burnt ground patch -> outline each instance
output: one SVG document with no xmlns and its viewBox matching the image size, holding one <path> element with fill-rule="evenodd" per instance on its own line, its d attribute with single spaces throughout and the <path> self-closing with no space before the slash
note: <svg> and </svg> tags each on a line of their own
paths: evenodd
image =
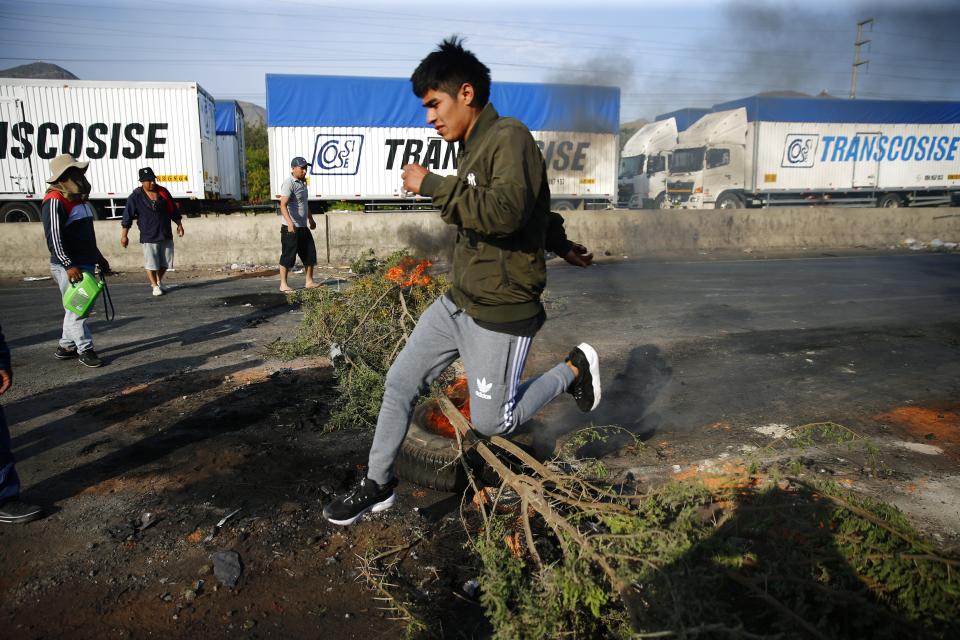
<svg viewBox="0 0 960 640">
<path fill-rule="evenodd" d="M 246 630 L 252 637 L 313 637 L 321 627 L 327 637 L 397 636 L 404 627 L 375 601 L 357 571 L 360 556 L 415 542 L 396 558 L 401 565 L 396 590 L 441 628 L 482 630 L 485 624 L 477 601 L 455 596 L 463 582 L 475 576 L 458 513 L 461 498 L 405 486 L 399 507 L 345 529 L 328 524 L 322 517 L 322 505 L 364 473 L 371 433 L 325 431 L 332 370 L 322 362 L 272 370 L 261 366 L 183 372 L 149 383 L 137 383 L 78 407 L 75 414 L 88 427 L 69 441 L 34 440 L 72 451 L 73 463 L 28 487 L 27 499 L 60 505 L 59 512 L 34 526 L 28 539 L 0 529 L 2 602 L 0 618 L 22 638 L 63 637 L 83 638 L 160 636 L 192 639 Z M 211 571 L 211 554 L 222 549 L 239 552 L 244 568 L 239 584 L 232 590 L 220 585 Z M 213 525 L 239 509 L 217 532 Z"/>
</svg>

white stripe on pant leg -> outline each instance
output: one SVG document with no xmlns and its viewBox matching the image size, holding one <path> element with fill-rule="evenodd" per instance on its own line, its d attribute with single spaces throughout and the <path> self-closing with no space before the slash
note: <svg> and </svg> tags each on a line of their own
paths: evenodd
<svg viewBox="0 0 960 640">
<path fill-rule="evenodd" d="M 516 392 L 519 384 L 519 380 L 525 363 L 525 359 L 532 339 L 531 337 L 519 337 L 517 343 L 511 368 L 508 372 L 508 389 L 507 387 L 508 400 L 505 406 L 503 421 L 506 428 L 511 428 L 513 425 L 513 409 L 516 404 Z"/>
</svg>

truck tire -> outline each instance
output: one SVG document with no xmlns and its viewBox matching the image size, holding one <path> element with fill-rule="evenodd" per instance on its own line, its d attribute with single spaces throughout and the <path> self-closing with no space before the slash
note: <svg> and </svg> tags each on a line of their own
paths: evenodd
<svg viewBox="0 0 960 640">
<path fill-rule="evenodd" d="M 667 209 L 671 208 L 668 200 L 667 200 L 665 192 L 661 192 L 654 200 L 654 208 L 659 209 Z"/>
<path fill-rule="evenodd" d="M 736 192 L 723 192 L 717 199 L 715 203 L 715 209 L 740 209 L 744 208 L 744 201 Z"/>
<path fill-rule="evenodd" d="M 40 220 L 40 211 L 34 203 L 30 202 L 12 202 L 4 205 L 0 209 L 0 219 L 4 222 L 35 222 Z"/>
<path fill-rule="evenodd" d="M 877 206 L 880 208 L 899 208 L 905 206 L 904 201 L 898 193 L 887 193 L 879 197 Z"/>
<path fill-rule="evenodd" d="M 397 476 L 407 481 L 439 491 L 450 492 L 462 491 L 467 485 L 466 473 L 460 461 L 457 441 L 429 430 L 422 425 L 428 403 L 422 403 L 414 411 L 407 435 L 402 445 L 395 463 L 395 472 Z"/>
<path fill-rule="evenodd" d="M 572 211 L 577 208 L 576 204 L 572 201 L 568 200 L 557 200 L 552 202 L 551 209 L 558 212 L 563 211 Z"/>
</svg>

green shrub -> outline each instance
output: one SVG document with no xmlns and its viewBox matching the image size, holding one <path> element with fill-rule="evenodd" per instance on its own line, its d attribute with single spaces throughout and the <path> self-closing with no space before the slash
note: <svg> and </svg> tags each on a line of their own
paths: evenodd
<svg viewBox="0 0 960 640">
<path fill-rule="evenodd" d="M 386 374 L 421 314 L 447 287 L 445 278 L 428 275 L 429 261 L 416 259 L 403 249 L 380 261 L 366 255 L 355 261 L 359 275 L 345 290 L 337 291 L 326 287 L 298 290 L 290 297 L 303 305 L 304 317 L 295 340 L 277 343 L 273 349 L 282 356 L 330 355 L 336 368 L 337 394 L 330 420 L 330 428 L 359 427 L 375 427 Z"/>
</svg>

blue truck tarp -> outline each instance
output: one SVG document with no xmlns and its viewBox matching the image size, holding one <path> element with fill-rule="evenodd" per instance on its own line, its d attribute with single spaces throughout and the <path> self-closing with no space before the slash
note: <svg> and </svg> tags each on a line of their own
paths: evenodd
<svg viewBox="0 0 960 640">
<path fill-rule="evenodd" d="M 895 124 L 943 124 L 960 123 L 960 102 L 845 99 L 755 96 L 716 104 L 711 109 L 716 112 L 736 109 L 742 107 L 746 108 L 748 121 L 832 123 Z"/>
<path fill-rule="evenodd" d="M 239 107 L 235 100 L 216 100 L 215 106 L 216 135 L 237 135 L 237 126 L 236 111 Z"/>
<path fill-rule="evenodd" d="M 413 92 L 408 78 L 394 78 L 266 74 L 267 125 L 271 127 L 323 126 L 328 127 L 427 127 L 424 108 Z M 619 133 L 620 90 L 616 87 L 501 82 L 492 84 L 490 100 L 501 115 L 517 118 L 533 131 L 576 131 L 596 133 Z"/>
<path fill-rule="evenodd" d="M 655 121 L 662 121 L 671 118 L 675 118 L 678 133 L 684 131 L 688 128 L 703 116 L 712 111 L 707 108 L 684 108 L 655 116 Z"/>
</svg>

